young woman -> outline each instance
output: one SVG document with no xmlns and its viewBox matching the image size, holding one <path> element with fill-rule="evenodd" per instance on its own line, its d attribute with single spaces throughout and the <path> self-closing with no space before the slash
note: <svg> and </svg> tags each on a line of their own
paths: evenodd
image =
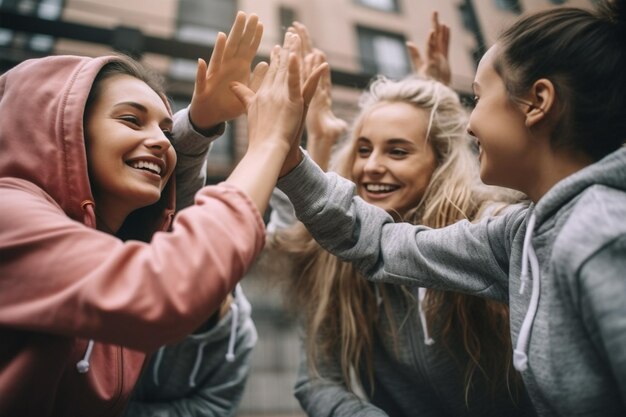
<svg viewBox="0 0 626 417">
<path fill-rule="evenodd" d="M 508 310 L 505 305 L 471 296 L 403 286 L 374 285 L 362 279 L 354 269 L 315 244 L 305 230 L 277 235 L 278 247 L 294 256 L 296 263 L 286 298 L 304 316 L 306 340 L 302 364 L 295 393 L 308 415 L 379 415 L 410 416 L 417 412 L 421 415 L 533 415 L 510 364 L 511 347 L 508 329 Z M 512 200 L 476 183 L 478 178 L 477 165 L 464 129 L 465 113 L 455 92 L 435 81 L 411 77 L 397 82 L 379 77 L 364 96 L 349 139 L 336 156 L 334 171 L 356 183 L 356 192 L 366 201 L 384 209 L 399 221 L 442 227 L 463 219 L 475 219 L 483 208 L 497 201 L 503 206 Z M 356 371 L 357 385 L 363 386 L 370 403 L 360 401 L 351 378 L 351 371 Z"/>
<path fill-rule="evenodd" d="M 534 415 L 518 377 L 512 369 L 507 307 L 503 304 L 471 296 L 413 287 L 367 283 L 355 269 L 322 249 L 301 226 L 276 234 L 273 246 L 294 258 L 293 274 L 287 282 L 286 298 L 295 312 L 301 313 L 305 338 L 295 394 L 308 416 L 443 416 Z M 487 208 L 493 211 L 515 200 L 516 195 L 480 184 L 476 160 L 465 128 L 467 115 L 456 93 L 438 81 L 417 77 L 393 81 L 380 76 L 361 97 L 360 107 L 349 136 L 333 158 L 332 170 L 356 183 L 356 192 L 366 201 L 384 209 L 399 221 L 443 227 L 463 219 L 475 219 Z M 331 109 L 329 78 L 323 76 L 307 113 L 307 148 L 315 161 L 326 167 L 332 145 L 342 131 Z M 300 24 L 293 24 L 302 39 L 307 39 L 306 29 Z M 323 53 L 311 51 L 313 62 L 323 60 Z M 434 34 L 446 30 L 437 22 L 435 14 Z M 364 401 L 357 394 L 361 388 L 368 400 Z M 428 48 L 429 56 L 441 48 Z"/>
<path fill-rule="evenodd" d="M 144 367 L 124 415 L 126 417 L 140 417 L 161 414 L 172 416 L 230 416 L 236 413 L 249 375 L 251 355 L 257 340 L 257 332 L 251 317 L 251 306 L 238 284 L 209 319 L 178 343 L 161 346 Z M 241 103 L 228 87 L 228 80 L 250 80 L 250 64 L 256 53 L 262 34 L 262 25 L 255 14 L 246 17 L 244 13 L 238 12 L 227 39 L 223 33 L 218 34 L 214 51 L 208 66 L 203 60 L 199 59 L 195 88 L 190 110 L 204 109 L 200 112 L 190 112 L 189 120 L 194 120 L 194 125 L 211 126 L 218 120 L 227 120 L 239 116 L 243 110 Z M 178 160 L 177 169 L 177 211 L 192 204 L 195 193 L 203 186 L 206 175 L 206 154 L 208 150 L 208 140 L 194 142 L 195 148 L 180 152 L 180 146 L 176 147 Z M 256 89 L 260 80 L 257 76 L 251 82 Z M 218 130 L 223 134 L 223 122 Z"/>
<path fill-rule="evenodd" d="M 146 354 L 191 333 L 207 320 L 237 283 L 263 245 L 264 229 L 260 213 L 264 210 L 284 158 L 301 127 L 303 111 L 323 67 L 301 86 L 297 61 L 286 48 L 274 47 L 271 63 L 256 94 L 239 82 L 230 86 L 249 117 L 249 149 L 225 183 L 198 191 L 194 205 L 179 212 L 169 228 L 173 210 L 175 153 L 170 143 L 173 119 L 161 90 L 131 61 L 116 57 L 94 58 L 59 56 L 24 62 L 0 77 L 0 187 L 3 197 L 0 201 L 0 323 L 3 343 L 0 349 L 0 415 L 120 415 L 143 364 Z M 258 122 L 271 117 L 271 129 Z"/>
<path fill-rule="evenodd" d="M 626 65 L 626 3 L 622 0 L 604 4 L 599 12 L 568 8 L 559 8 L 526 16 L 511 26 L 481 60 L 474 82 L 477 103 L 467 126 L 479 145 L 480 175 L 484 182 L 513 188 L 527 194 L 534 203 L 474 224 L 465 221 L 440 229 L 394 223 L 389 214 L 353 196 L 355 185 L 333 174 L 324 174 L 294 147 L 278 184 L 293 202 L 298 217 L 325 248 L 341 258 L 352 261 L 372 281 L 459 291 L 509 303 L 515 367 L 521 372 L 536 411 L 543 416 L 619 416 L 626 414 L 626 281 L 623 276 L 626 269 L 626 150 L 623 146 L 626 129 L 626 80 L 623 69 Z"/>
</svg>

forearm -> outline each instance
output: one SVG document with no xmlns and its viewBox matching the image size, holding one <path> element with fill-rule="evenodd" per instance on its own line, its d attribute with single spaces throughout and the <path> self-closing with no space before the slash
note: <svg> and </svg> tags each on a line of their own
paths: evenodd
<svg viewBox="0 0 626 417">
<path fill-rule="evenodd" d="M 34 191 L 30 193 L 19 188 L 11 189 L 6 185 L 3 191 L 12 205 L 0 205 L 0 229 L 6 252 L 22 253 L 18 263 L 0 262 L 0 275 L 7 287 L 20 288 L 27 282 L 46 282 L 45 286 L 30 286 L 24 291 L 0 292 L 0 321 L 2 325 L 34 331 L 40 330 L 60 335 L 97 339 L 102 342 L 123 345 L 140 350 L 152 350 L 192 332 L 216 309 L 251 265 L 264 243 L 264 227 L 261 216 L 246 196 L 231 186 L 204 187 L 196 196 L 196 205 L 181 211 L 175 219 L 171 233 L 156 233 L 150 244 L 137 241 L 124 242 L 71 220 L 60 210 Z M 12 237 L 15 230 L 23 230 L 20 239 Z M 32 268 L 33 262 L 47 268 Z M 41 221 L 33 225 L 32 218 L 37 218 Z"/>
<path fill-rule="evenodd" d="M 327 171 L 332 153 L 333 144 L 336 142 L 337 138 L 323 136 L 310 134 L 307 139 L 307 151 L 311 157 L 322 170 Z"/>
<path fill-rule="evenodd" d="M 248 196 L 262 214 L 267 208 L 272 192 L 274 188 L 287 151 L 285 144 L 270 139 L 265 142 L 257 145 L 254 149 L 249 149 L 225 182 L 235 186 L 248 195 Z"/>
<path fill-rule="evenodd" d="M 493 223 L 483 222 L 477 225 L 461 222 L 447 228 L 435 230 L 406 223 L 396 223 L 384 210 L 366 203 L 355 194 L 354 183 L 333 173 L 325 174 L 307 158 L 302 163 L 279 180 L 279 188 L 287 194 L 294 206 L 298 219 L 303 222 L 314 238 L 327 250 L 344 260 L 352 262 L 362 271 L 367 279 L 404 285 L 430 287 L 445 290 L 454 290 L 504 301 L 508 299 L 508 275 L 502 267 L 506 262 L 506 254 L 504 250 L 493 251 L 488 242 L 499 248 L 504 245 L 505 235 L 502 229 L 507 220 L 499 219 Z"/>
<path fill-rule="evenodd" d="M 177 190 L 176 191 L 176 209 L 180 210 L 193 204 L 193 199 L 196 192 L 205 185 L 206 180 L 207 157 L 212 142 L 224 133 L 225 125 L 223 123 L 206 132 L 199 132 L 193 125 L 189 117 L 189 110 L 186 108 L 177 112 L 174 116 L 174 125 L 173 129 L 174 137 L 173 144 L 177 154 L 176 177 Z"/>
</svg>

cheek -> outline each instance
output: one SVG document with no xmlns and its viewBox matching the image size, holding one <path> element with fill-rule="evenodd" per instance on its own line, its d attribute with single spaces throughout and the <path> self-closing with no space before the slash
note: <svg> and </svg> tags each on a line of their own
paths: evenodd
<svg viewBox="0 0 626 417">
<path fill-rule="evenodd" d="M 175 151 L 173 147 L 168 150 L 166 159 L 168 168 L 168 173 L 165 182 L 167 182 L 175 170 L 177 162 L 177 156 Z"/>
<path fill-rule="evenodd" d="M 361 174 L 363 171 L 363 166 L 364 164 L 362 160 L 358 159 L 356 159 L 353 164 L 351 172 L 352 177 L 354 181 L 358 181 L 361 176 Z"/>
</svg>

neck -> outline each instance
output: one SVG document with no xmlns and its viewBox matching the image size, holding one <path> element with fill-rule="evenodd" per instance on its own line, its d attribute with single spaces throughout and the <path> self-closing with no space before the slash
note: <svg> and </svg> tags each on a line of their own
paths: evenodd
<svg viewBox="0 0 626 417">
<path fill-rule="evenodd" d="M 532 183 L 527 187 L 526 194 L 533 202 L 537 202 L 556 184 L 560 181 L 591 164 L 594 162 L 590 157 L 581 152 L 549 150 L 541 153 L 543 156 L 535 169 L 540 174 L 533 178 Z"/>
</svg>

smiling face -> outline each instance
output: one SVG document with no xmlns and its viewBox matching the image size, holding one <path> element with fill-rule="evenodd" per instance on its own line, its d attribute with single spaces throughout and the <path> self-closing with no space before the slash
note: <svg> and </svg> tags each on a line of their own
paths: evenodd
<svg viewBox="0 0 626 417">
<path fill-rule="evenodd" d="M 468 132 L 477 139 L 479 145 L 480 175 L 483 182 L 487 184 L 504 186 L 523 191 L 527 189 L 527 183 L 534 181 L 535 172 L 533 165 L 534 154 L 537 148 L 533 143 L 532 134 L 526 126 L 526 111 L 528 106 L 512 100 L 507 92 L 504 82 L 495 69 L 494 64 L 497 53 L 497 45 L 489 49 L 480 61 L 473 86 L 475 95 L 476 105 L 470 116 Z"/>
<path fill-rule="evenodd" d="M 360 129 L 357 133 L 356 155 L 352 169 L 352 177 L 356 184 L 359 195 L 366 201 L 389 211 L 396 211 L 402 216 L 420 202 L 430 181 L 431 176 L 436 167 L 435 154 L 426 137 L 428 113 L 424 110 L 404 102 L 386 103 L 377 104 L 364 118 Z"/>
<path fill-rule="evenodd" d="M 85 120 L 85 134 L 89 172 L 98 215 L 109 228 L 116 229 L 133 210 L 153 204 L 159 200 L 163 189 L 173 172 L 176 162 L 176 154 L 170 142 L 172 123 L 169 113 L 161 97 L 144 82 L 129 75 L 117 74 L 104 79 L 98 84 L 99 92 L 98 97 L 89 108 Z"/>
</svg>

